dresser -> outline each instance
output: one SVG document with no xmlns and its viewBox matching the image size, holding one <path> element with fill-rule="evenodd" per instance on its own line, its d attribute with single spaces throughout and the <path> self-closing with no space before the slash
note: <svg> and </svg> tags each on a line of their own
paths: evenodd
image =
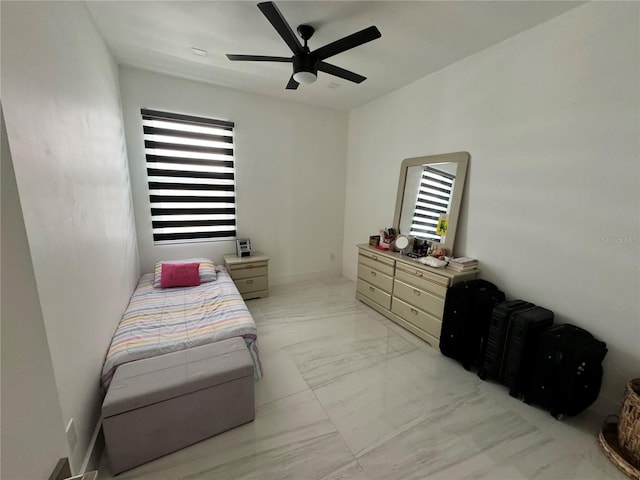
<svg viewBox="0 0 640 480">
<path fill-rule="evenodd" d="M 478 269 L 467 272 L 458 272 L 445 268 L 433 268 L 395 252 L 378 250 L 362 243 L 359 247 L 356 298 L 421 338 L 436 348 L 438 348 L 446 295 L 449 286 L 459 282 L 476 278 L 479 273 Z"/>
<path fill-rule="evenodd" d="M 268 265 L 270 258 L 258 252 L 254 252 L 250 257 L 239 257 L 236 255 L 223 255 L 225 266 L 244 300 L 269 296 L 268 285 Z"/>
</svg>

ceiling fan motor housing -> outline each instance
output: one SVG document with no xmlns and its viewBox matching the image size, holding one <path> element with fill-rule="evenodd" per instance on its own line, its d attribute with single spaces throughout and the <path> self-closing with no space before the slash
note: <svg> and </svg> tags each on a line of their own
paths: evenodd
<svg viewBox="0 0 640 480">
<path fill-rule="evenodd" d="M 294 73 L 301 72 L 310 72 L 317 76 L 318 64 L 318 59 L 313 55 L 306 53 L 301 54 L 293 55 L 293 69 Z"/>
</svg>

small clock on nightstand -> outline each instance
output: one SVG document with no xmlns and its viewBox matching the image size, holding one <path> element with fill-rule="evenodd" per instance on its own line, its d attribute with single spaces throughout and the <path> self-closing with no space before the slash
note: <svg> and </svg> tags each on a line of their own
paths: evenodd
<svg viewBox="0 0 640 480">
<path fill-rule="evenodd" d="M 265 297 L 269 297 L 268 284 L 268 263 L 270 258 L 258 252 L 253 252 L 250 256 L 240 257 L 232 254 L 223 256 L 225 266 L 244 300 Z"/>
</svg>

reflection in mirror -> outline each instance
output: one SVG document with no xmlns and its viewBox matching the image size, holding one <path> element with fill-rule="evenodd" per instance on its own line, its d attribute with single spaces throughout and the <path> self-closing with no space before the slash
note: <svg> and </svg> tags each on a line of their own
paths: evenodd
<svg viewBox="0 0 640 480">
<path fill-rule="evenodd" d="M 400 177 L 394 225 L 400 233 L 421 239 L 439 243 L 452 253 L 459 210 L 469 156 L 465 151 L 457 153 L 414 158 L 403 160 Z"/>
<path fill-rule="evenodd" d="M 403 232 L 408 232 L 409 235 L 427 239 L 433 241 L 444 242 L 446 233 L 451 204 L 451 199 L 455 184 L 455 178 L 456 164 L 448 163 L 412 166 L 407 169 L 407 173 L 403 203 L 403 212 L 412 212 L 409 214 L 401 216 L 399 229 Z"/>
</svg>

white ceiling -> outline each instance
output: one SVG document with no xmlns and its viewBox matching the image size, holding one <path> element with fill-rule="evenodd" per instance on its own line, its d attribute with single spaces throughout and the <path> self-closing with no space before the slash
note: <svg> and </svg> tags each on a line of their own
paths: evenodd
<svg viewBox="0 0 640 480">
<path fill-rule="evenodd" d="M 226 53 L 281 56 L 291 56 L 289 49 L 257 7 L 257 1 L 88 1 L 87 6 L 98 28 L 118 63 L 237 89 L 343 110 L 347 110 L 366 103 L 584 3 L 571 1 L 277 1 L 277 6 L 294 31 L 300 23 L 309 23 L 317 29 L 309 44 L 312 50 L 374 24 L 383 33 L 381 38 L 330 58 L 328 62 L 366 76 L 367 80 L 358 85 L 321 72 L 314 84 L 301 86 L 295 91 L 284 89 L 293 69 L 289 63 L 231 62 L 225 57 Z M 208 51 L 207 57 L 196 56 L 191 51 L 192 46 Z"/>
</svg>

